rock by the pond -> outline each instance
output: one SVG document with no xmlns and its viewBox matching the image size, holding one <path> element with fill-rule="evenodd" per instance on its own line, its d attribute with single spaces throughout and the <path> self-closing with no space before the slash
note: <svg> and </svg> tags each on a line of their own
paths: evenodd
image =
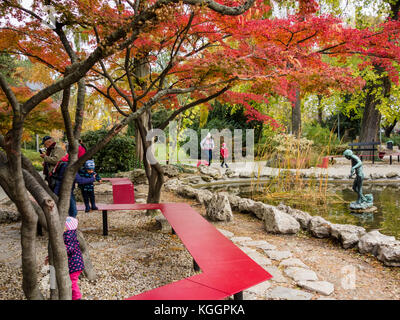
<svg viewBox="0 0 400 320">
<path fill-rule="evenodd" d="M 382 179 L 386 177 L 384 174 L 376 172 L 372 173 L 370 175 L 371 180 L 372 179 Z"/>
<path fill-rule="evenodd" d="M 265 298 L 269 299 L 290 300 L 310 300 L 313 296 L 313 294 L 301 290 L 293 289 L 279 286 L 269 290 L 268 291 Z"/>
<path fill-rule="evenodd" d="M 179 175 L 179 171 L 177 167 L 173 165 L 162 165 L 163 171 L 164 171 L 164 175 L 170 178 L 173 177 L 175 177 Z"/>
<path fill-rule="evenodd" d="M 237 211 L 244 213 L 252 213 L 252 209 L 254 205 L 255 201 L 247 198 L 240 198 L 238 201 L 237 207 L 238 207 Z"/>
<path fill-rule="evenodd" d="M 170 179 L 164 183 L 164 186 L 166 190 L 171 191 L 176 191 L 179 187 L 183 185 L 182 181 L 178 179 Z"/>
<path fill-rule="evenodd" d="M 148 182 L 146 174 L 144 169 L 134 169 L 131 173 L 130 178 L 133 183 L 137 185 L 140 184 L 148 184 Z"/>
<path fill-rule="evenodd" d="M 269 250 L 264 250 L 264 251 L 268 257 L 274 260 L 280 260 L 278 261 L 292 257 L 292 253 L 289 251 L 270 250 Z"/>
<path fill-rule="evenodd" d="M 387 236 L 382 234 L 377 230 L 373 230 L 363 235 L 359 240 L 358 245 L 358 249 L 360 253 L 370 253 L 376 256 L 377 255 L 379 246 L 392 243 L 395 243 L 396 241 L 395 237 L 391 236 Z"/>
<path fill-rule="evenodd" d="M 318 293 L 328 296 L 332 294 L 334 290 L 334 286 L 332 283 L 325 281 L 299 281 L 297 284 L 301 287 L 308 290 L 317 292 Z"/>
<path fill-rule="evenodd" d="M 264 212 L 273 208 L 275 208 L 275 207 L 264 203 L 260 201 L 254 201 L 250 203 L 247 210 L 254 214 L 258 219 L 263 220 L 264 218 Z"/>
<path fill-rule="evenodd" d="M 300 259 L 294 258 L 287 258 L 289 259 L 285 259 L 280 262 L 279 266 L 288 267 L 297 267 L 308 268 L 308 266 L 303 263 Z"/>
<path fill-rule="evenodd" d="M 201 179 L 205 181 L 206 182 L 210 182 L 214 179 L 210 176 L 204 175 L 201 175 Z"/>
<path fill-rule="evenodd" d="M 188 198 L 196 198 L 196 197 L 198 190 L 190 186 L 186 185 L 180 185 L 176 190 L 177 194 L 183 197 Z"/>
<path fill-rule="evenodd" d="M 386 174 L 387 179 L 388 177 L 389 179 L 398 177 L 400 175 L 396 172 L 392 171 Z"/>
<path fill-rule="evenodd" d="M 292 208 L 283 204 L 280 204 L 276 207 L 280 210 L 283 211 L 292 216 L 300 223 L 302 229 L 306 230 L 312 217 L 311 215 L 307 213 L 297 209 Z"/>
<path fill-rule="evenodd" d="M 211 191 L 207 190 L 203 190 L 196 189 L 196 193 L 195 197 L 198 202 L 202 204 L 206 204 L 209 200 L 210 201 L 213 196 L 213 194 Z"/>
<path fill-rule="evenodd" d="M 338 239 L 341 243 L 343 248 L 345 249 L 353 247 L 357 244 L 359 240 L 366 232 L 365 228 L 357 226 L 346 224 L 332 224 L 331 227 L 331 236 L 334 238 Z"/>
<path fill-rule="evenodd" d="M 213 221 L 231 221 L 234 219 L 228 198 L 227 196 L 217 194 L 212 197 L 206 204 L 206 215 Z"/>
<path fill-rule="evenodd" d="M 319 279 L 318 278 L 315 272 L 309 269 L 298 267 L 287 267 L 284 271 L 284 273 L 295 281 L 297 282 L 300 281 L 305 281 L 310 280 L 314 281 Z"/>
<path fill-rule="evenodd" d="M 235 171 L 231 170 L 233 169 L 228 169 L 225 171 L 225 175 L 230 178 L 238 177 L 239 175 L 239 173 Z"/>
<path fill-rule="evenodd" d="M 297 233 L 300 229 L 300 225 L 298 221 L 294 218 L 288 214 L 284 212 L 273 207 L 267 207 L 263 212 L 263 218 L 265 230 L 268 232 L 282 234 L 293 234 Z"/>
<path fill-rule="evenodd" d="M 313 217 L 312 217 L 309 223 L 308 229 L 313 236 L 320 238 L 326 238 L 330 236 L 331 228 L 331 223 L 319 216 L 315 216 Z"/>
<path fill-rule="evenodd" d="M 218 169 L 209 167 L 207 166 L 200 166 L 199 169 L 200 173 L 204 174 L 202 175 L 210 176 L 215 179 L 221 179 L 222 177 L 222 175 Z"/>
<path fill-rule="evenodd" d="M 395 241 L 393 242 L 384 244 L 380 244 L 378 247 L 377 254 L 377 259 L 384 263 L 384 265 L 389 266 L 396 267 L 400 267 L 400 241 Z"/>
<path fill-rule="evenodd" d="M 254 177 L 254 172 L 250 171 L 246 172 L 240 172 L 239 175 L 240 178 L 250 178 Z"/>
</svg>

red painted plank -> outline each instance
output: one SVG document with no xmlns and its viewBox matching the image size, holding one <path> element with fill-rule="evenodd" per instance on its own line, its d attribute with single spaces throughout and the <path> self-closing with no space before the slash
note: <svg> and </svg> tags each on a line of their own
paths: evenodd
<svg viewBox="0 0 400 320">
<path fill-rule="evenodd" d="M 103 204 L 99 203 L 95 205 L 98 207 L 99 211 L 105 210 L 109 211 L 138 210 L 156 209 L 160 209 L 160 204 L 137 204 L 139 203 L 131 204 Z M 81 204 L 77 204 L 77 210 L 80 211 L 84 211 L 85 207 L 85 206 Z"/>
<path fill-rule="evenodd" d="M 194 300 L 192 299 L 201 300 L 217 300 L 222 299 L 227 296 L 227 294 L 218 290 L 211 288 L 205 286 L 191 281 L 187 278 L 188 279 L 183 279 L 152 290 L 147 291 L 140 294 L 129 297 L 127 300 Z"/>
<path fill-rule="evenodd" d="M 186 203 L 161 203 L 159 204 L 98 204 L 99 210 L 133 210 L 160 209 L 189 252 L 201 268 L 202 273 L 128 298 L 129 299 L 161 299 L 165 300 L 184 299 L 221 299 L 235 294 L 257 284 L 270 279 L 272 276 L 250 258 L 197 212 Z M 79 206 L 78 210 L 82 210 L 85 206 Z"/>
<path fill-rule="evenodd" d="M 113 192 L 113 200 L 114 204 L 123 204 L 130 203 L 135 204 L 134 188 L 133 184 L 130 182 L 120 181 L 112 184 Z"/>
</svg>

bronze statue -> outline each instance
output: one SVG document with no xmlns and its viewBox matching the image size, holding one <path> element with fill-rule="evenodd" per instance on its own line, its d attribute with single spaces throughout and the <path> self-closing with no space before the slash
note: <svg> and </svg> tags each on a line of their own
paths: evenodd
<svg viewBox="0 0 400 320">
<path fill-rule="evenodd" d="M 351 170 L 349 178 L 356 174 L 356 176 L 353 185 L 353 191 L 357 192 L 358 197 L 357 201 L 351 203 L 350 206 L 351 209 L 365 209 L 369 208 L 373 206 L 373 198 L 372 194 L 363 195 L 362 190 L 364 177 L 363 166 L 362 162 L 359 157 L 353 154 L 352 150 L 346 149 L 343 154 L 347 158 L 345 159 L 351 160 L 352 164 Z"/>
</svg>

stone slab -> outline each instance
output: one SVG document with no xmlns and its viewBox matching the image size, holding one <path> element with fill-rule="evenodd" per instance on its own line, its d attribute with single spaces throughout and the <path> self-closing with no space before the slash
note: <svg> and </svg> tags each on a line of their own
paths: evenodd
<svg viewBox="0 0 400 320">
<path fill-rule="evenodd" d="M 296 284 L 301 287 L 308 290 L 317 292 L 318 293 L 328 296 L 334 292 L 334 286 L 332 283 L 325 281 L 300 281 Z"/>
<path fill-rule="evenodd" d="M 318 278 L 315 272 L 309 269 L 297 267 L 289 267 L 284 270 L 284 273 L 295 281 L 297 282 L 300 281 L 305 281 L 310 280 L 314 281 L 319 279 Z"/>
<path fill-rule="evenodd" d="M 272 265 L 272 261 L 263 255 L 257 252 L 252 252 L 247 255 L 252 259 L 258 264 L 262 266 L 271 265 Z"/>
<path fill-rule="evenodd" d="M 278 261 L 289 258 L 293 255 L 292 254 L 290 251 L 269 250 L 264 250 L 264 251 L 269 258 L 275 260 L 280 260 Z"/>
<path fill-rule="evenodd" d="M 250 293 L 255 294 L 261 296 L 265 296 L 267 291 L 271 286 L 271 282 L 268 280 L 266 281 L 265 281 L 256 285 L 245 290 L 246 291 Z"/>
<path fill-rule="evenodd" d="M 230 240 L 233 242 L 242 243 L 250 241 L 253 241 L 253 239 L 249 237 L 232 237 Z"/>
<path fill-rule="evenodd" d="M 301 259 L 293 258 L 287 258 L 289 259 L 285 259 L 280 262 L 279 266 L 288 267 L 298 267 L 307 268 L 309 267 L 300 260 Z"/>
<path fill-rule="evenodd" d="M 272 289 L 267 292 L 266 297 L 267 299 L 282 300 L 310 300 L 313 296 L 313 294 L 301 290 L 293 289 L 279 286 Z"/>
<path fill-rule="evenodd" d="M 234 237 L 234 233 L 231 232 L 226 230 L 217 228 L 218 232 L 219 231 L 225 236 L 229 238 L 230 238 Z"/>
<path fill-rule="evenodd" d="M 283 276 L 282 272 L 275 266 L 267 266 L 263 267 L 267 272 L 271 274 L 273 278 L 272 278 L 269 280 L 275 282 L 280 283 L 287 283 L 288 281 L 288 279 L 287 278 Z"/>
</svg>

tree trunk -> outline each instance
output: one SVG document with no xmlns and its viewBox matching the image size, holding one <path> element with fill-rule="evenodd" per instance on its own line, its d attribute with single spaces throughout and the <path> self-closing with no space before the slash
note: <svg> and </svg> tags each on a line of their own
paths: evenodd
<svg viewBox="0 0 400 320">
<path fill-rule="evenodd" d="M 300 93 L 299 89 L 296 89 L 296 99 L 293 105 L 292 110 L 292 134 L 296 136 L 298 138 L 301 132 L 301 102 Z"/>
<path fill-rule="evenodd" d="M 323 109 L 321 104 L 322 100 L 322 95 L 317 95 L 318 99 L 318 122 L 322 127 L 323 123 Z"/>
<path fill-rule="evenodd" d="M 135 76 L 138 80 L 139 84 L 142 88 L 144 91 L 146 87 L 146 82 L 142 79 L 148 76 L 150 71 L 149 66 L 145 58 L 134 58 L 134 72 Z M 143 162 L 145 154 L 142 138 L 137 125 L 135 125 L 135 134 L 136 152 L 136 156 L 138 161 Z M 151 126 L 151 111 L 149 110 L 140 116 L 139 120 L 146 130 L 146 131 L 150 130 Z"/>
<path fill-rule="evenodd" d="M 375 89 L 376 90 L 382 87 L 382 93 L 384 97 L 390 97 L 391 85 L 390 79 L 386 76 L 384 76 L 375 84 L 367 84 L 368 91 L 365 106 L 361 127 L 360 140 L 362 142 L 371 141 L 372 139 L 376 141 L 378 140 L 379 129 L 379 125 L 381 116 L 378 110 L 376 110 L 376 106 L 382 102 L 371 92 Z M 400 7 L 400 1 L 398 0 L 396 1 L 391 1 L 389 4 L 391 8 L 390 13 L 390 18 L 398 21 L 398 15 Z M 378 75 L 382 75 L 384 69 L 380 66 L 374 64 L 375 71 Z"/>
<path fill-rule="evenodd" d="M 382 76 L 378 82 L 374 83 L 368 83 L 366 87 L 367 93 L 362 121 L 361 123 L 360 142 L 379 141 L 379 134 L 381 115 L 377 107 L 381 102 L 380 98 L 376 96 L 375 92 L 381 87 L 383 89 L 382 94 L 384 97 L 388 97 L 390 95 L 391 83 L 387 76 Z M 379 66 L 375 66 L 376 71 L 380 76 L 384 70 Z"/>
<path fill-rule="evenodd" d="M 394 120 L 393 123 L 386 127 L 384 127 L 385 131 L 385 136 L 388 138 L 390 138 L 390 136 L 397 123 L 397 120 Z"/>
<path fill-rule="evenodd" d="M 143 162 L 146 174 L 149 184 L 148 192 L 147 203 L 159 203 L 161 198 L 161 191 L 164 181 L 164 174 L 163 170 L 161 166 L 158 162 L 150 163 L 150 159 L 146 157 L 148 151 L 152 145 L 152 141 L 146 141 L 147 131 L 140 118 L 136 122 L 137 127 L 141 136 L 142 143 L 143 149 Z M 147 210 L 147 214 L 152 214 L 155 210 Z M 150 131 L 151 129 L 151 122 L 150 125 Z"/>
</svg>

